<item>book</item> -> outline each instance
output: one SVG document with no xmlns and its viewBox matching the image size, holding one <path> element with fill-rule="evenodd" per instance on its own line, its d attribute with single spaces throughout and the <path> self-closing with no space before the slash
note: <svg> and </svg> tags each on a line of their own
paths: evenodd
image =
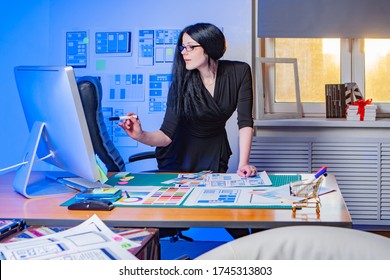
<svg viewBox="0 0 390 280">
<path fill-rule="evenodd" d="M 326 84 L 325 86 L 326 102 L 326 117 L 329 118 L 344 118 L 346 113 L 346 89 L 345 84 Z"/>
</svg>

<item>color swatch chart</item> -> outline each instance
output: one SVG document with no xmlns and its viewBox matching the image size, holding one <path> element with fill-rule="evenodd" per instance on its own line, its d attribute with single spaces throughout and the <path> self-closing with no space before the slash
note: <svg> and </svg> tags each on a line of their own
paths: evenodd
<svg viewBox="0 0 390 280">
<path fill-rule="evenodd" d="M 114 203 L 115 206 L 141 206 L 139 205 L 152 206 L 160 205 L 165 206 L 178 206 L 182 204 L 185 198 L 189 195 L 193 188 L 185 187 L 180 188 L 172 187 L 131 187 L 123 190 L 123 194 L 121 199 Z"/>
<path fill-rule="evenodd" d="M 166 187 L 162 187 L 156 192 L 142 203 L 145 205 L 180 205 L 184 197 L 188 194 L 191 189 L 189 188 L 182 188 Z"/>
</svg>

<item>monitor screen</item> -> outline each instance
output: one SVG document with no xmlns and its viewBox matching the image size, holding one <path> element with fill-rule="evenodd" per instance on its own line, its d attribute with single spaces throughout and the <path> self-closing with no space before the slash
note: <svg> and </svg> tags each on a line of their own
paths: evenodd
<svg viewBox="0 0 390 280">
<path fill-rule="evenodd" d="M 60 192 L 67 187 L 55 182 L 50 182 L 45 175 L 45 182 L 28 182 L 34 161 L 38 158 L 46 158 L 45 161 L 63 170 L 92 181 L 99 181 L 99 171 L 80 97 L 73 69 L 71 66 L 19 66 L 14 69 L 16 83 L 25 116 L 30 133 L 23 160 L 29 163 L 20 167 L 14 180 L 14 187 L 16 191 L 27 197 L 38 195 L 45 195 Z"/>
</svg>

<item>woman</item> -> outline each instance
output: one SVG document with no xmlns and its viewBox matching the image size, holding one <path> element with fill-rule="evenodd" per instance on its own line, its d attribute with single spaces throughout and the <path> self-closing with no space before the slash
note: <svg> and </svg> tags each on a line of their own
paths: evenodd
<svg viewBox="0 0 390 280">
<path fill-rule="evenodd" d="M 198 23 L 184 28 L 179 36 L 172 69 L 173 80 L 169 90 L 166 113 L 160 129 L 153 132 L 143 131 L 139 118 L 131 118 L 119 124 L 130 137 L 144 144 L 156 147 L 156 154 L 159 170 L 181 172 L 197 172 L 205 170 L 221 173 L 227 172 L 229 159 L 232 153 L 230 147 L 225 127 L 227 121 L 236 110 L 238 114 L 239 140 L 239 161 L 237 173 L 243 177 L 248 177 L 256 174 L 256 168 L 249 164 L 249 160 L 253 131 L 253 94 L 251 69 L 247 63 L 235 61 L 219 60 L 226 51 L 226 42 L 223 33 L 214 25 L 207 23 Z"/>
</svg>

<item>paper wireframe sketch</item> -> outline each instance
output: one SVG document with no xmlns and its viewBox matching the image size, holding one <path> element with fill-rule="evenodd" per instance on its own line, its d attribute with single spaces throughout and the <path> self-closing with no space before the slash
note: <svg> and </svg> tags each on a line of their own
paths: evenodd
<svg viewBox="0 0 390 280">
<path fill-rule="evenodd" d="M 113 232 L 95 215 L 90 218 L 79 225 L 64 231 L 49 235 L 31 239 L 24 241 L 13 242 L 0 244 L 0 259 L 11 260 L 95 260 L 138 259 L 127 250 L 140 244 L 129 240 Z"/>
</svg>

